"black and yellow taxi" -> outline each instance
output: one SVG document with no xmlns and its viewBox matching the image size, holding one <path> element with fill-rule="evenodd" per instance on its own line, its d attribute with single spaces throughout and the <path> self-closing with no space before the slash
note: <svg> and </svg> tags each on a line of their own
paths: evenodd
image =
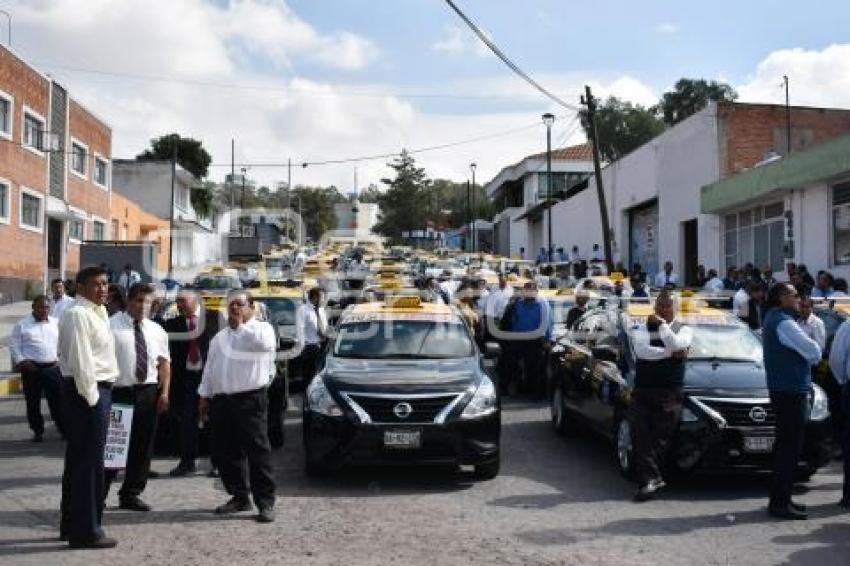
<svg viewBox="0 0 850 566">
<path fill-rule="evenodd" d="M 693 329 L 693 340 L 686 363 L 684 383 L 685 402 L 678 431 L 670 452 L 670 468 L 679 471 L 692 471 L 698 469 L 769 469 L 774 440 L 775 417 L 768 394 L 760 337 L 728 312 L 707 307 L 691 299 L 683 298 L 679 320 Z M 560 368 L 550 382 L 551 422 L 559 434 L 571 434 L 580 429 L 589 430 L 611 439 L 616 463 L 623 475 L 631 476 L 634 465 L 630 424 L 626 417 L 635 380 L 636 359 L 633 348 L 633 334 L 653 311 L 651 304 L 633 304 L 622 310 L 609 306 L 589 310 L 568 334 L 553 347 L 553 357 Z M 830 413 L 824 390 L 814 384 L 810 402 L 810 411 L 800 463 L 799 475 L 806 478 L 827 463 L 830 457 L 829 443 Z"/>
<path fill-rule="evenodd" d="M 500 463 L 500 407 L 494 383 L 484 369 L 483 359 L 468 328 L 454 307 L 422 302 L 418 296 L 389 296 L 384 303 L 371 303 L 352 306 L 343 313 L 320 370 L 307 388 L 303 407 L 305 468 L 308 474 L 327 472 L 348 464 L 444 464 L 474 466 L 476 478 L 488 479 L 498 475 Z"/>
<path fill-rule="evenodd" d="M 231 290 L 244 288 L 237 269 L 220 266 L 213 266 L 200 272 L 195 278 L 192 284 L 192 288 L 197 291 L 205 308 L 221 312 L 226 311 L 226 296 Z"/>
</svg>

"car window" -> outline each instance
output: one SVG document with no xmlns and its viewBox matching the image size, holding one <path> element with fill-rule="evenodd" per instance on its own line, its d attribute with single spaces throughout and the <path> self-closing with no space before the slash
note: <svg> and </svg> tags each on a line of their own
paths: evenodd
<svg viewBox="0 0 850 566">
<path fill-rule="evenodd" d="M 693 338 L 689 352 L 689 359 L 695 360 L 715 359 L 747 361 L 761 363 L 763 359 L 762 344 L 758 337 L 748 328 L 744 326 L 702 325 L 694 325 L 693 330 Z"/>
<path fill-rule="evenodd" d="M 345 323 L 340 326 L 334 348 L 334 356 L 344 358 L 390 359 L 439 359 L 470 357 L 474 351 L 472 341 L 466 328 L 461 321 L 446 323 L 431 321 L 383 320 Z"/>
<path fill-rule="evenodd" d="M 221 290 L 238 289 L 242 288 L 241 282 L 236 278 L 226 276 L 206 275 L 202 275 L 196 278 L 194 286 L 200 290 Z"/>
<path fill-rule="evenodd" d="M 265 298 L 260 300 L 266 307 L 268 320 L 273 326 L 290 325 L 295 325 L 295 314 L 299 301 L 288 298 Z"/>
</svg>

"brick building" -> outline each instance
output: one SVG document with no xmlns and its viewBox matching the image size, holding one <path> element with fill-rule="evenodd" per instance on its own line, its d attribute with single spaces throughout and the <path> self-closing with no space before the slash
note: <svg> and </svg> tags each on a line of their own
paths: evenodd
<svg viewBox="0 0 850 566">
<path fill-rule="evenodd" d="M 109 234 L 112 132 L 109 126 L 72 98 L 64 87 L 36 69 L 5 47 L 0 47 L 0 250 L 0 290 L 4 300 L 18 300 L 44 289 L 51 278 L 72 276 L 79 268 L 79 245 L 85 239 L 106 239 Z"/>
</svg>

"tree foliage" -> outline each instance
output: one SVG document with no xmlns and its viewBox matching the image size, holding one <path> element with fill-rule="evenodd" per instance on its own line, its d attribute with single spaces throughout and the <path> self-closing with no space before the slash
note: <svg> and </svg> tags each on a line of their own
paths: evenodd
<svg viewBox="0 0 850 566">
<path fill-rule="evenodd" d="M 176 162 L 196 177 L 202 179 L 206 177 L 211 160 L 211 156 L 204 148 L 201 141 L 190 138 L 185 138 L 176 133 L 161 136 L 150 141 L 151 147 L 135 157 L 139 160 L 171 160 L 174 153 L 174 147 L 176 142 Z"/>
<path fill-rule="evenodd" d="M 609 97 L 605 102 L 597 107 L 596 116 L 596 125 L 599 141 L 598 145 L 601 158 L 607 161 L 615 161 L 649 141 L 665 130 L 665 123 L 659 119 L 654 109 L 624 101 L 614 97 Z M 582 125 L 589 139 L 593 134 L 589 130 L 589 122 L 586 110 L 581 112 L 580 117 Z"/>
<path fill-rule="evenodd" d="M 367 188 L 359 192 L 358 197 L 358 201 L 362 203 L 377 203 L 381 192 L 378 187 L 374 184 L 370 184 Z"/>
<path fill-rule="evenodd" d="M 429 211 L 431 183 L 423 169 L 416 166 L 414 158 L 405 151 L 388 166 L 395 171 L 395 177 L 382 179 L 382 183 L 387 185 L 387 190 L 376 197 L 380 207 L 379 220 L 374 228 L 374 232 L 389 238 L 394 242 L 402 242 L 402 232 L 412 230 L 425 228 Z"/>
<path fill-rule="evenodd" d="M 214 215 L 216 207 L 215 202 L 215 190 L 216 184 L 212 182 L 207 181 L 200 187 L 192 187 L 190 195 L 192 206 L 198 216 L 202 219 L 210 218 Z"/>
<path fill-rule="evenodd" d="M 433 183 L 433 196 L 429 216 L 438 220 L 435 224 L 441 228 L 457 228 L 470 222 L 470 206 L 472 206 L 475 218 L 488 220 L 493 217 L 497 208 L 495 204 L 488 199 L 482 186 L 477 183 L 474 189 L 474 203 L 471 202 L 469 186 L 463 182 L 459 183 L 444 179 L 435 179 Z"/>
<path fill-rule="evenodd" d="M 682 78 L 674 84 L 674 89 L 663 94 L 658 109 L 665 123 L 672 126 L 678 123 L 706 107 L 712 101 L 733 101 L 738 97 L 737 93 L 730 85 L 711 80 Z"/>
</svg>

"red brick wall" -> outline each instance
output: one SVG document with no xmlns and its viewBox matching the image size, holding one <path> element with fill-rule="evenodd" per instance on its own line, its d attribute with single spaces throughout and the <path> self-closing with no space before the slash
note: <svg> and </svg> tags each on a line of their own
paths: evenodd
<svg viewBox="0 0 850 566">
<path fill-rule="evenodd" d="M 720 130 L 721 164 L 723 177 L 753 166 L 764 159 L 765 154 L 772 149 L 784 155 L 787 147 L 777 147 L 777 130 L 783 133 L 780 141 L 784 142 L 784 133 L 786 126 L 786 106 L 733 103 L 722 103 L 717 106 Z M 792 153 L 850 132 L 850 110 L 834 110 L 798 107 L 791 107 Z"/>
</svg>

